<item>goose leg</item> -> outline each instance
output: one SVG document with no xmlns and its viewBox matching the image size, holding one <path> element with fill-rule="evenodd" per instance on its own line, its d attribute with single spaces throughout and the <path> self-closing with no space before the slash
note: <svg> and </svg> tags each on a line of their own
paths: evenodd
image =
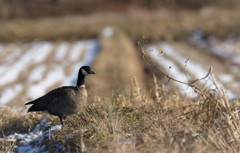
<svg viewBox="0 0 240 153">
<path fill-rule="evenodd" d="M 63 122 L 63 117 L 64 116 L 60 115 L 58 116 L 61 122 L 63 128 L 64 125 Z"/>
</svg>

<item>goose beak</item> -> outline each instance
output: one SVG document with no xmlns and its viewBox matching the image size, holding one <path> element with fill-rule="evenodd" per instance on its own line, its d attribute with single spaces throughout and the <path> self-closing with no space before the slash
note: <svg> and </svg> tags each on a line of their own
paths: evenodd
<svg viewBox="0 0 240 153">
<path fill-rule="evenodd" d="M 95 74 L 95 72 L 94 71 L 90 71 L 89 74 Z"/>
</svg>

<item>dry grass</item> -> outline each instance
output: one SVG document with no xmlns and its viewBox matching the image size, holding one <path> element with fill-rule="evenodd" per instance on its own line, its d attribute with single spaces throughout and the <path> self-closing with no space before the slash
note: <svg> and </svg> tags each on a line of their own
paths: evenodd
<svg viewBox="0 0 240 153">
<path fill-rule="evenodd" d="M 237 110 L 239 107 L 236 102 L 229 103 L 224 94 L 220 89 L 214 94 L 212 93 L 198 99 L 192 100 L 183 98 L 177 94 L 167 94 L 164 88 L 159 88 L 161 92 L 158 101 L 150 99 L 149 95 L 137 94 L 133 95 L 131 94 L 124 96 L 119 93 L 115 93 L 109 98 L 97 98 L 90 101 L 88 106 L 85 111 L 68 119 L 67 122 L 68 125 L 64 134 L 56 133 L 54 141 L 65 141 L 65 146 L 72 152 L 81 151 L 81 134 L 75 130 L 86 129 L 83 140 L 88 152 L 238 152 L 240 144 L 239 139 L 240 134 L 239 129 L 239 114 Z M 66 142 L 66 137 L 70 133 L 74 134 Z"/>
<path fill-rule="evenodd" d="M 35 113 L 31 114 L 25 114 L 26 109 L 25 111 L 24 109 L 24 114 L 22 108 L 21 110 L 17 110 L 17 108 L 13 108 L 2 106 L 0 109 L 0 128 L 1 134 L 0 132 L 0 137 L 4 137 L 11 134 L 16 133 L 27 133 L 33 129 L 36 125 L 38 123 L 42 120 L 43 116 Z"/>
<path fill-rule="evenodd" d="M 158 90 L 159 98 L 156 100 L 152 99 L 155 95 L 132 92 L 129 87 L 124 93 L 130 93 L 123 95 L 117 92 L 108 97 L 102 98 L 96 96 L 90 100 L 85 110 L 78 114 L 71 116 L 65 121 L 66 125 L 63 130 L 58 131 L 54 133 L 51 139 L 48 143 L 48 149 L 54 151 L 54 147 L 59 143 L 64 144 L 68 151 L 73 152 L 80 152 L 86 150 L 89 152 L 238 152 L 240 145 L 239 139 L 240 135 L 239 114 L 239 101 L 229 102 L 223 89 L 219 89 L 215 92 L 203 94 L 206 95 L 195 99 L 188 99 L 176 94 L 167 93 L 164 88 L 154 84 L 153 87 L 158 86 Z M 2 109 L 1 117 L 4 123 L 11 121 L 9 124 L 3 124 L 0 129 L 6 133 L 8 126 L 13 127 L 14 123 L 18 122 L 22 128 L 26 130 L 31 122 L 39 122 L 38 118 L 27 115 L 22 115 L 19 119 L 19 115 Z M 55 120 L 55 124 L 60 121 L 56 118 L 51 118 L 51 120 Z M 137 88 L 132 85 L 132 89 Z M 28 124 L 26 127 L 26 121 Z"/>
</svg>

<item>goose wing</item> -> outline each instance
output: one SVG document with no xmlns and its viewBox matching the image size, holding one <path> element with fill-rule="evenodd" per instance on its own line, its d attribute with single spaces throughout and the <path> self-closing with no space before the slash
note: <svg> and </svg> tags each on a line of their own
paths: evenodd
<svg viewBox="0 0 240 153">
<path fill-rule="evenodd" d="M 59 98 L 54 98 L 52 102 L 49 104 L 48 109 L 49 113 L 55 115 L 65 115 L 63 116 L 71 115 L 78 112 L 83 108 L 86 103 L 87 99 L 87 92 L 85 88 L 68 88 L 63 90 L 64 94 L 60 96 L 57 97 Z"/>
<path fill-rule="evenodd" d="M 36 99 L 36 100 L 31 101 L 26 103 L 25 105 L 29 105 L 31 104 L 33 105 L 29 108 L 28 112 L 39 111 L 48 111 L 49 107 L 50 104 L 55 101 L 59 101 L 60 99 L 64 99 L 64 97 L 66 97 L 69 93 L 69 91 L 74 90 L 74 87 L 60 87 L 62 88 L 58 88 L 51 91 L 45 95 Z"/>
</svg>

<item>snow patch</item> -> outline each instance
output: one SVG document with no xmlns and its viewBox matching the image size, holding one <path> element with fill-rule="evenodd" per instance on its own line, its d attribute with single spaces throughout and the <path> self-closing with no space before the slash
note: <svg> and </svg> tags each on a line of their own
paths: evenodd
<svg viewBox="0 0 240 153">
<path fill-rule="evenodd" d="M 211 45 L 209 48 L 211 52 L 220 57 L 225 58 L 231 58 L 233 57 L 221 48 L 220 47 L 215 45 Z"/>
<path fill-rule="evenodd" d="M 47 147 L 43 142 L 44 139 L 48 141 L 49 135 L 49 130 L 51 135 L 53 133 L 56 131 L 61 129 L 61 125 L 52 126 L 48 131 L 48 128 L 47 128 L 50 124 L 51 126 L 51 122 L 46 122 L 46 118 L 44 118 L 41 122 L 41 123 L 37 125 L 33 131 L 28 134 L 29 133 L 21 134 L 17 133 L 10 135 L 3 139 L 9 140 L 13 140 L 17 141 L 19 145 L 17 146 L 16 150 L 17 152 L 32 153 L 32 152 L 41 153 L 47 150 Z M 58 147 L 62 150 L 60 151 L 66 151 L 64 147 L 65 146 L 60 146 Z"/>
<path fill-rule="evenodd" d="M 0 99 L 0 105 L 4 105 L 11 101 L 14 97 L 18 95 L 18 93 L 22 90 L 23 86 L 19 84 L 18 84 L 16 85 L 15 85 L 11 87 L 6 88 L 1 94 Z"/>
<path fill-rule="evenodd" d="M 82 52 L 84 48 L 84 42 L 82 41 L 78 41 L 78 43 L 77 41 L 75 45 L 74 45 L 72 50 L 71 51 L 69 58 L 71 61 L 77 61 L 78 60 L 80 55 Z"/>
<path fill-rule="evenodd" d="M 40 63 L 44 61 L 50 53 L 51 52 L 53 47 L 52 44 L 53 43 L 45 42 L 39 42 L 34 44 L 38 47 L 32 52 L 34 52 L 34 56 L 32 57 L 33 61 L 33 63 Z"/>
<path fill-rule="evenodd" d="M 25 54 L 13 65 L 11 67 L 7 67 L 8 71 L 4 71 L 6 72 L 0 77 L 0 85 L 4 85 L 11 82 L 15 81 L 19 76 L 21 71 L 28 68 L 28 66 L 35 63 L 39 63 L 43 61 L 47 56 L 50 53 L 52 46 L 50 43 L 34 43 L 32 48 Z"/>
<path fill-rule="evenodd" d="M 30 74 L 28 78 L 29 81 L 32 82 L 41 80 L 43 76 L 44 71 L 47 69 L 46 65 L 40 65 L 36 67 Z"/>
<path fill-rule="evenodd" d="M 55 62 L 56 61 L 60 61 L 63 60 L 63 59 L 65 56 L 69 47 L 69 44 L 65 42 L 60 44 L 56 53 L 54 57 Z"/>
</svg>

